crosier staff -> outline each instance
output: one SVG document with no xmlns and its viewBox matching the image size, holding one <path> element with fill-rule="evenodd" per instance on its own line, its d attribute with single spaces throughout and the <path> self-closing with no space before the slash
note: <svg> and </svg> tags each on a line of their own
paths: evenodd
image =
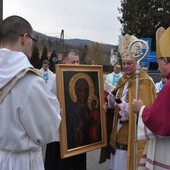
<svg viewBox="0 0 170 170">
<path fill-rule="evenodd" d="M 130 53 L 133 57 L 137 59 L 136 72 L 135 71 L 136 79 L 136 98 L 138 101 L 139 97 L 139 82 L 140 68 L 141 68 L 140 64 L 141 60 L 145 58 L 147 56 L 149 49 L 148 45 L 145 41 L 141 40 L 137 40 L 133 42 L 130 47 Z M 137 166 L 138 162 L 137 164 L 138 147 L 137 136 L 138 114 L 135 114 L 135 136 L 134 153 L 134 170 L 137 170 L 138 164 Z M 134 50 L 135 48 L 135 52 Z"/>
</svg>

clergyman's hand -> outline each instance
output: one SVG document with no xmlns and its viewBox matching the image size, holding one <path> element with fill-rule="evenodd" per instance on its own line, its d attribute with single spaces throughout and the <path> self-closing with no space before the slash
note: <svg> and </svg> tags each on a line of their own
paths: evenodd
<svg viewBox="0 0 170 170">
<path fill-rule="evenodd" d="M 104 103 L 103 108 L 104 112 L 107 112 L 107 103 L 105 101 L 105 105 Z"/>
<path fill-rule="evenodd" d="M 138 100 L 134 99 L 132 103 L 132 109 L 134 112 L 138 114 L 141 108 L 144 104 L 142 100 Z"/>
<path fill-rule="evenodd" d="M 60 109 L 60 115 L 62 119 L 63 117 L 63 109 Z"/>
</svg>

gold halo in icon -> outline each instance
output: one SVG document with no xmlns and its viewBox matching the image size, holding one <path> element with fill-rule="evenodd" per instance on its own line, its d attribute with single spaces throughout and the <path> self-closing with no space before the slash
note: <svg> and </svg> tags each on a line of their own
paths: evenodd
<svg viewBox="0 0 170 170">
<path fill-rule="evenodd" d="M 85 73 L 78 73 L 74 75 L 71 79 L 69 83 L 69 91 L 70 97 L 73 102 L 77 102 L 77 97 L 75 91 L 75 85 L 77 81 L 77 80 L 81 79 L 85 79 L 87 81 L 89 88 L 89 92 L 88 101 L 92 100 L 92 99 L 94 95 L 94 85 L 92 79 Z"/>
</svg>

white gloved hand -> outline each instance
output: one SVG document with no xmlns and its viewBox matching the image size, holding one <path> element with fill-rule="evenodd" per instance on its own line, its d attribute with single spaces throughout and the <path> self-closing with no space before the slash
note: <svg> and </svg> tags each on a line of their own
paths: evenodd
<svg viewBox="0 0 170 170">
<path fill-rule="evenodd" d="M 108 104 L 108 108 L 113 109 L 114 107 L 115 99 L 115 95 L 113 95 L 110 91 L 107 97 Z"/>
<path fill-rule="evenodd" d="M 121 119 L 119 120 L 124 121 L 128 120 L 129 114 L 129 103 L 123 102 L 119 104 L 118 105 L 120 109 L 119 113 L 121 117 Z"/>
</svg>

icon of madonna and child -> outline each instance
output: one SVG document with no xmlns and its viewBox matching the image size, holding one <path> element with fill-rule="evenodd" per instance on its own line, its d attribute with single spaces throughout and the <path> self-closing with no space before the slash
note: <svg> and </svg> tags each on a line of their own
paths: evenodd
<svg viewBox="0 0 170 170">
<path fill-rule="evenodd" d="M 68 149 L 72 149 L 76 147 L 79 147 L 101 141 L 101 122 L 99 96 L 99 88 L 97 87 L 94 88 L 94 83 L 97 76 L 98 75 L 92 75 L 96 77 L 94 79 L 89 76 L 90 73 L 76 73 L 71 77 L 69 82 L 68 83 L 69 88 L 68 89 L 68 93 L 69 97 L 67 96 L 64 97 L 70 100 L 66 102 L 66 121 L 67 135 Z"/>
</svg>

